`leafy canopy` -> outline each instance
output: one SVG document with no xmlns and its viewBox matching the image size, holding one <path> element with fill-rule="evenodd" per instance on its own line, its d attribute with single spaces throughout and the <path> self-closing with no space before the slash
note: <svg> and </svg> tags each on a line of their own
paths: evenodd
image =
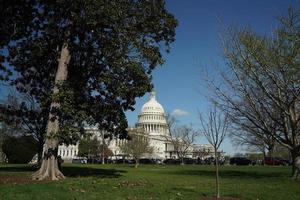
<svg viewBox="0 0 300 200">
<path fill-rule="evenodd" d="M 1 3 L 1 8 L 0 41 L 0 61 L 1 79 L 10 82 L 20 93 L 28 93 L 33 96 L 42 109 L 49 107 L 51 101 L 59 102 L 61 106 L 58 110 L 51 110 L 60 116 L 60 137 L 62 142 L 71 143 L 79 139 L 79 133 L 83 126 L 84 121 L 92 125 L 97 125 L 113 133 L 125 133 L 127 123 L 124 112 L 129 109 L 133 111 L 136 98 L 151 90 L 151 72 L 157 65 L 161 65 L 163 61 L 160 50 L 164 46 L 168 49 L 170 43 L 174 41 L 177 22 L 173 15 L 166 11 L 164 0 L 155 0 L 151 1 L 143 0 L 71 0 L 46 1 L 42 0 L 27 0 L 25 1 L 5 1 Z M 67 45 L 71 55 L 70 62 L 68 66 L 68 77 L 66 82 L 59 85 L 61 92 L 57 95 L 52 95 L 55 74 L 57 69 L 60 52 L 63 45 Z"/>
</svg>

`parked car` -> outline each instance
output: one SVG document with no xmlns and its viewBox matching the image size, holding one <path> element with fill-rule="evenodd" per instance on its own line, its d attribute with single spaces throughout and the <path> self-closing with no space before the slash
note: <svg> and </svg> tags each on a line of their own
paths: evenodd
<svg viewBox="0 0 300 200">
<path fill-rule="evenodd" d="M 74 158 L 72 161 L 72 163 L 77 164 L 87 164 L 87 158 Z"/>
<path fill-rule="evenodd" d="M 195 160 L 191 158 L 183 158 L 184 165 L 185 164 L 194 164 L 195 162 Z"/>
<path fill-rule="evenodd" d="M 252 161 L 244 157 L 233 157 L 231 158 L 230 159 L 230 165 L 249 165 L 253 162 Z"/>
<path fill-rule="evenodd" d="M 125 159 L 126 158 L 122 159 L 118 159 L 114 160 L 114 163 L 117 164 L 131 164 L 131 160 Z"/>
<path fill-rule="evenodd" d="M 159 159 L 155 159 L 153 160 L 155 164 L 160 164 L 158 165 L 163 164 L 163 160 Z"/>
<path fill-rule="evenodd" d="M 276 157 L 265 157 L 263 161 L 263 164 L 268 165 L 290 165 L 290 162 L 289 161 L 282 158 Z"/>
<path fill-rule="evenodd" d="M 203 163 L 209 165 L 215 164 L 215 158 L 213 157 L 207 157 L 209 158 L 205 158 Z"/>
<path fill-rule="evenodd" d="M 139 160 L 139 163 L 142 164 L 155 164 L 154 160 L 152 159 L 143 158 Z"/>
<path fill-rule="evenodd" d="M 285 166 L 290 165 L 292 164 L 289 160 L 278 157 L 275 157 L 283 164 L 281 165 L 287 165 Z"/>
<path fill-rule="evenodd" d="M 182 162 L 178 159 L 167 159 L 162 162 L 165 164 L 175 164 L 173 165 L 178 164 L 179 164 Z"/>
</svg>

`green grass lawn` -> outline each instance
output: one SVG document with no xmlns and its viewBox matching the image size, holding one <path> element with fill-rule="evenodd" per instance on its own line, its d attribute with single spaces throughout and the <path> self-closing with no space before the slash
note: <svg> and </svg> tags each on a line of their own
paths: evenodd
<svg viewBox="0 0 300 200">
<path fill-rule="evenodd" d="M 67 177 L 65 180 L 52 182 L 40 182 L 17 184 L 12 183 L 6 184 L 4 183 L 0 184 L 0 200 L 7 200 L 13 199 L 30 200 L 67 199 L 76 200 L 87 199 L 120 200 L 129 200 L 146 199 L 150 200 L 159 199 L 183 199 L 192 200 L 201 199 L 206 196 L 213 196 L 215 191 L 214 166 L 208 166 L 189 165 L 181 166 L 171 166 L 143 165 L 136 169 L 131 166 L 123 165 L 84 165 L 66 164 L 61 167 L 63 172 Z M 300 200 L 300 180 L 293 180 L 290 176 L 291 171 L 289 167 L 247 166 L 222 166 L 220 170 L 221 182 L 221 196 L 232 197 L 238 197 L 244 200 Z M 29 166 L 19 165 L 0 165 L 0 180 L 10 176 L 17 176 L 28 177 L 35 169 Z"/>
</svg>

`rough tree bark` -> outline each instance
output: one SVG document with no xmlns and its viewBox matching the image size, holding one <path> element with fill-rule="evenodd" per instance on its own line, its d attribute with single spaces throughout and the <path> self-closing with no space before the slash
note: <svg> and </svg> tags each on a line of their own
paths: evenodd
<svg viewBox="0 0 300 200">
<path fill-rule="evenodd" d="M 58 145 L 58 139 L 56 136 L 59 130 L 59 120 L 57 115 L 51 112 L 50 112 L 47 126 L 46 139 L 43 150 L 43 154 L 42 163 L 40 169 L 32 175 L 32 179 L 37 180 L 59 180 L 65 178 L 63 174 L 59 170 L 57 161 Z M 61 83 L 67 79 L 67 67 L 69 63 L 70 59 L 70 55 L 67 44 L 64 44 L 61 49 L 60 57 L 59 60 L 58 67 L 55 78 L 55 84 L 53 94 L 57 94 L 59 91 L 57 84 Z M 60 105 L 58 102 L 51 102 L 51 110 L 59 109 Z"/>
</svg>

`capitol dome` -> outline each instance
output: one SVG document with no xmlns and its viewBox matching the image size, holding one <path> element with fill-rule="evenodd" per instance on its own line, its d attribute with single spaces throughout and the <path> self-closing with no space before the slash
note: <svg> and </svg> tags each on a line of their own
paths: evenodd
<svg viewBox="0 0 300 200">
<path fill-rule="evenodd" d="M 164 110 L 161 104 L 157 102 L 156 98 L 155 93 L 153 90 L 150 94 L 150 98 L 148 102 L 145 103 L 142 107 L 140 114 L 152 113 L 155 114 L 164 114 Z"/>
<path fill-rule="evenodd" d="M 156 100 L 156 96 L 154 91 L 150 92 L 150 97 L 148 101 L 142 107 L 139 115 L 138 116 L 137 128 L 138 127 L 145 129 L 149 134 L 156 135 L 163 135 L 167 133 L 168 133 L 168 128 L 165 116 L 165 113 L 163 108 L 161 104 Z"/>
</svg>

